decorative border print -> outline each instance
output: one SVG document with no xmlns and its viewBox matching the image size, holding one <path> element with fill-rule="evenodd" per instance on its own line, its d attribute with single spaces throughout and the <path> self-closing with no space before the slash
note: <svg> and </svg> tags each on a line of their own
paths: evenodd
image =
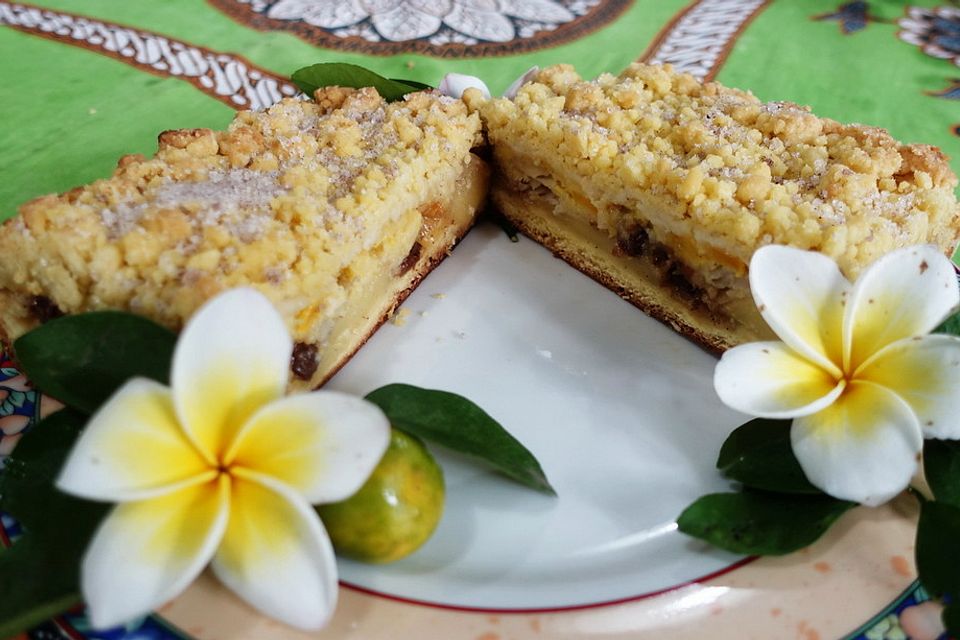
<svg viewBox="0 0 960 640">
<path fill-rule="evenodd" d="M 689 73 L 701 80 L 711 80 L 725 60 L 737 38 L 754 18 L 769 4 L 770 0 L 699 0 L 694 2 L 672 20 L 660 33 L 640 60 L 653 64 L 671 64 L 679 71 Z"/>
<path fill-rule="evenodd" d="M 300 92 L 295 85 L 237 55 L 222 53 L 150 32 L 118 24 L 99 21 L 79 15 L 49 10 L 27 4 L 0 1 L 0 25 L 6 25 L 17 30 L 102 54 L 158 76 L 179 78 L 189 82 L 206 94 L 236 109 L 263 109 L 286 97 L 295 96 Z"/>
<path fill-rule="evenodd" d="M 957 36 L 960 32 L 960 8 L 953 6 L 941 6 L 930 9 L 910 6 L 905 9 L 905 16 L 897 22 L 901 29 L 896 35 L 903 41 L 918 47 L 927 55 L 937 58 L 949 60 L 956 66 L 960 66 L 960 40 Z"/>
<path fill-rule="evenodd" d="M 400 53 L 416 53 L 449 58 L 486 57 L 524 53 L 577 40 L 611 22 L 625 11 L 633 0 L 207 0 L 215 7 L 242 24 L 258 29 L 288 31 L 310 43 L 327 48 L 376 55 L 394 55 Z"/>
<path fill-rule="evenodd" d="M 926 607 L 930 606 L 931 597 L 918 581 L 914 581 L 891 603 L 866 623 L 842 640 L 885 640 L 919 638 L 924 629 L 915 629 L 916 623 L 911 624 L 909 618 L 917 619 L 908 612 L 916 607 Z M 947 640 L 945 633 L 941 640 Z"/>
</svg>

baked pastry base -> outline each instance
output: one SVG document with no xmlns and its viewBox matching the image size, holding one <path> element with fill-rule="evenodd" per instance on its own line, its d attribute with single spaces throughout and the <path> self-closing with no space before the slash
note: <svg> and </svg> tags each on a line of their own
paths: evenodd
<svg viewBox="0 0 960 640">
<path fill-rule="evenodd" d="M 394 266 L 372 274 L 368 281 L 357 287 L 333 328 L 319 360 L 316 373 L 307 380 L 292 379 L 291 388 L 314 388 L 323 384 L 333 376 L 392 314 L 426 276 L 446 257 L 472 226 L 483 207 L 489 186 L 489 166 L 475 155 L 471 160 L 459 178 L 442 198 L 429 202 L 420 208 L 422 222 L 417 240 L 407 252 L 394 261 Z"/>
<path fill-rule="evenodd" d="M 669 265 L 647 255 L 633 256 L 626 254 L 608 234 L 598 230 L 580 218 L 558 212 L 550 201 L 536 196 L 530 191 L 522 192 L 511 189 L 500 181 L 491 192 L 492 202 L 510 223 L 531 239 L 547 248 L 558 257 L 637 307 L 713 353 L 718 353 L 743 342 L 774 338 L 750 299 L 720 307 L 706 304 L 698 297 L 696 287 L 688 282 L 680 281 L 668 269 Z"/>
<path fill-rule="evenodd" d="M 420 207 L 417 213 L 421 218 L 419 230 L 411 241 L 391 243 L 392 249 L 380 258 L 380 268 L 367 270 L 365 276 L 351 283 L 349 296 L 334 324 L 324 345 L 295 344 L 290 390 L 304 390 L 319 387 L 332 377 L 389 317 L 425 276 L 447 256 L 472 226 L 485 201 L 489 185 L 489 166 L 476 156 L 472 156 L 461 175 L 440 194 Z M 62 313 L 46 298 L 34 296 L 23 296 L 6 289 L 0 289 L 0 305 L 8 310 L 20 309 L 17 334 L 13 335 L 0 331 L 0 342 L 10 345 L 16 337 Z M 406 233 L 411 223 L 405 218 L 401 218 L 387 230 L 386 235 Z"/>
</svg>

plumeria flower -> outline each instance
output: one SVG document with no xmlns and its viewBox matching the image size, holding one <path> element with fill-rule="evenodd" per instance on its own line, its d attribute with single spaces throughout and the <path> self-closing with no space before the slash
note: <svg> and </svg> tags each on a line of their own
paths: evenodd
<svg viewBox="0 0 960 640">
<path fill-rule="evenodd" d="M 852 286 L 841 274 L 836 264 L 824 255 L 781 246 L 768 246 L 756 251 L 750 265 L 748 280 L 761 315 L 782 341 L 748 343 L 726 351 L 715 370 L 715 388 L 721 399 L 732 408 L 755 416 L 780 419 L 793 418 L 791 436 L 793 451 L 810 481 L 828 494 L 868 505 L 879 505 L 906 488 L 917 470 L 924 437 L 960 439 L 960 339 L 945 335 L 927 335 L 960 303 L 960 292 L 952 263 L 932 246 L 917 246 L 894 251 L 874 262 Z"/>
<path fill-rule="evenodd" d="M 503 94 L 503 97 L 510 99 L 515 98 L 517 93 L 521 87 L 534 79 L 539 72 L 540 68 L 535 65 L 526 71 L 509 85 Z"/>
<path fill-rule="evenodd" d="M 479 77 L 458 73 L 447 73 L 437 87 L 441 94 L 460 99 L 468 88 L 478 88 L 485 99 L 489 99 L 491 94 L 486 84 Z M 531 81 L 539 71 L 539 66 L 533 66 L 513 82 L 504 93 L 503 97 L 512 99 L 523 85 Z"/>
<path fill-rule="evenodd" d="M 470 88 L 475 88 L 480 90 L 484 98 L 489 99 L 491 94 L 486 84 L 479 77 L 464 74 L 454 73 L 446 73 L 438 86 L 438 91 L 444 95 L 456 98 L 461 98 L 464 92 Z"/>
<path fill-rule="evenodd" d="M 81 586 L 94 627 L 106 629 L 146 613 L 182 592 L 209 563 L 220 580 L 261 612 L 298 628 L 321 628 L 334 611 L 337 595 L 337 571 L 331 543 L 311 504 L 339 501 L 359 490 L 389 445 L 389 423 L 381 411 L 363 399 L 326 391 L 284 397 L 293 344 L 283 321 L 264 296 L 247 288 L 223 293 L 202 307 L 185 327 L 174 352 L 170 388 L 148 379 L 131 379 L 109 399 L 91 419 L 67 461 L 56 484 L 64 491 L 85 498 L 119 503 L 101 524 L 82 561 Z"/>
</svg>

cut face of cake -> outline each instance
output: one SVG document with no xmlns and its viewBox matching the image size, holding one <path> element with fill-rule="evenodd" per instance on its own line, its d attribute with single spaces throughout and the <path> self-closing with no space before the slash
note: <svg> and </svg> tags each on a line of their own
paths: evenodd
<svg viewBox="0 0 960 640">
<path fill-rule="evenodd" d="M 530 237 L 641 308 L 714 351 L 770 335 L 754 306 L 746 274 L 752 253 L 763 244 L 781 244 L 819 251 L 834 259 L 848 278 L 855 278 L 864 267 L 896 247 L 930 242 L 950 257 L 960 236 L 960 214 L 953 190 L 958 181 L 935 147 L 899 144 L 883 130 L 818 118 L 806 109 L 789 103 L 763 103 L 750 94 L 674 72 L 668 67 L 633 65 L 618 77 L 604 75 L 587 83 L 565 64 L 543 70 L 512 99 L 485 100 L 477 91 L 467 91 L 463 99 L 484 121 L 498 176 L 492 189 L 492 200 L 507 218 Z"/>
<path fill-rule="evenodd" d="M 202 303 L 228 287 L 251 286 L 265 294 L 282 313 L 296 343 L 291 368 L 295 387 L 315 387 L 327 379 L 366 339 L 425 274 L 446 255 L 472 224 L 486 194 L 488 170 L 470 151 L 480 140 L 480 121 L 460 101 L 424 91 L 388 105 L 373 89 L 319 89 L 314 102 L 288 99 L 263 112 L 240 112 L 225 133 L 203 129 L 170 131 L 161 134 L 154 158 L 124 157 L 112 177 L 58 196 L 47 196 L 28 203 L 0 230 L 0 332 L 9 341 L 55 315 L 114 308 L 138 313 L 177 331 Z"/>
</svg>

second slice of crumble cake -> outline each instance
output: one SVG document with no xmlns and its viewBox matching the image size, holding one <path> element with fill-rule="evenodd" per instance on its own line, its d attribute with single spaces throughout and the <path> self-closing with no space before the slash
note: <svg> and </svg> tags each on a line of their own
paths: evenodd
<svg viewBox="0 0 960 640">
<path fill-rule="evenodd" d="M 46 196 L 28 203 L 0 229 L 0 337 L 10 341 L 52 316 L 102 309 L 128 310 L 177 330 L 202 303 L 228 287 L 251 286 L 265 294 L 282 313 L 296 342 L 291 368 L 295 387 L 315 387 L 328 378 L 361 344 L 427 272 L 448 253 L 473 222 L 486 194 L 488 170 L 470 150 L 480 141 L 480 119 L 461 102 L 427 90 L 388 104 L 372 89 L 357 90 L 333 87 L 317 91 L 314 102 L 288 99 L 262 112 L 240 112 L 226 132 L 198 129 L 161 133 L 155 157 L 125 156 L 112 177 L 58 196 Z"/>
<path fill-rule="evenodd" d="M 960 236 L 960 213 L 954 193 L 957 180 L 940 151 L 930 146 L 900 144 L 883 130 L 818 118 L 803 107 L 783 102 L 763 103 L 749 93 L 698 80 L 665 67 L 634 64 L 618 77 L 603 75 L 594 81 L 583 81 L 568 64 L 544 69 L 512 99 L 485 100 L 473 89 L 463 99 L 482 116 L 498 173 L 491 197 L 507 218 L 526 234 L 644 310 L 714 351 L 770 335 L 751 299 L 746 273 L 751 256 L 758 247 L 772 243 L 819 251 L 836 260 L 847 278 L 854 278 L 871 262 L 896 247 L 930 242 L 950 257 Z"/>
</svg>

